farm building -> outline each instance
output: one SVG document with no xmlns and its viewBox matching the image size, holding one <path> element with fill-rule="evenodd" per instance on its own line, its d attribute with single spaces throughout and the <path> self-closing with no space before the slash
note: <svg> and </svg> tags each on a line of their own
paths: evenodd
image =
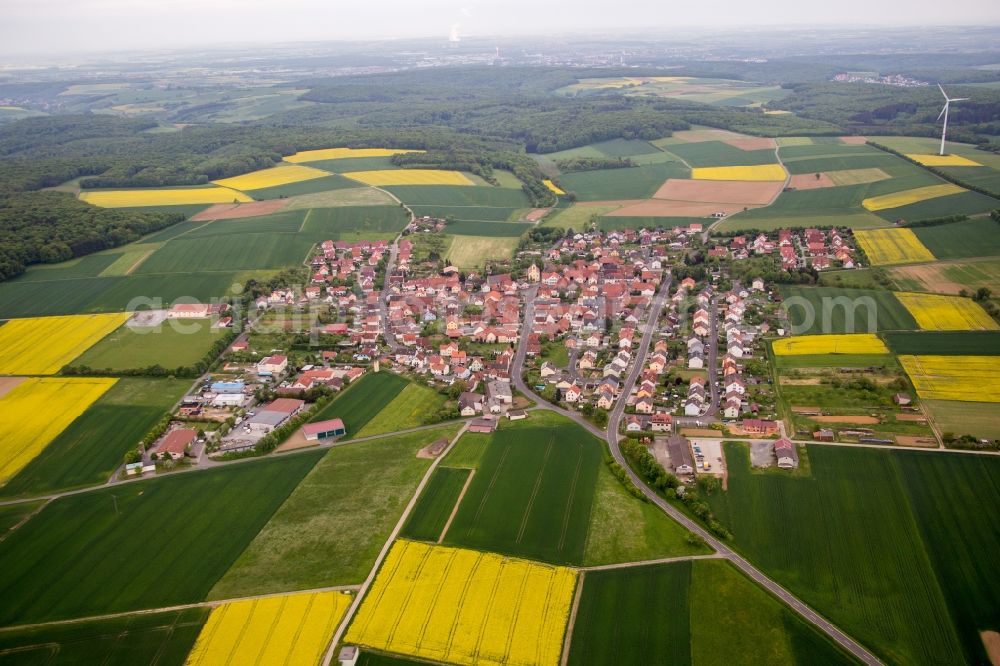
<svg viewBox="0 0 1000 666">
<path fill-rule="evenodd" d="M 211 306 L 206 304 L 198 304 L 183 303 L 175 304 L 169 311 L 167 317 L 175 319 L 206 318 L 210 316 L 211 312 Z"/>
<path fill-rule="evenodd" d="M 183 457 L 187 451 L 188 446 L 192 444 L 197 438 L 197 431 L 192 429 L 184 428 L 180 428 L 171 431 L 163 438 L 157 447 L 155 453 L 159 455 L 167 454 L 172 459 L 176 460 Z"/>
<path fill-rule="evenodd" d="M 487 417 L 474 419 L 469 422 L 468 431 L 474 433 L 484 433 L 488 434 L 494 432 L 497 426 L 497 422 L 494 418 Z"/>
<path fill-rule="evenodd" d="M 278 398 L 262 408 L 257 414 L 247 420 L 247 425 L 250 429 L 260 432 L 267 433 L 280 426 L 300 411 L 305 405 L 304 401 L 290 398 Z"/>
<path fill-rule="evenodd" d="M 694 473 L 694 461 L 688 439 L 681 435 L 676 434 L 670 436 L 667 441 L 667 449 L 670 460 L 670 465 L 675 474 L 684 475 L 689 475 Z"/>
<path fill-rule="evenodd" d="M 799 463 L 798 453 L 795 444 L 790 440 L 786 438 L 781 438 L 775 442 L 774 446 L 778 467 L 784 469 L 790 469 L 797 468 Z"/>
<path fill-rule="evenodd" d="M 258 375 L 269 376 L 282 373 L 286 370 L 288 363 L 287 357 L 282 355 L 274 355 L 265 358 L 260 361 L 257 366 L 257 371 Z"/>
<path fill-rule="evenodd" d="M 211 404 L 214 407 L 240 407 L 244 405 L 246 398 L 242 393 L 222 393 L 217 395 L 212 399 Z"/>
<path fill-rule="evenodd" d="M 343 421 L 338 418 L 304 425 L 302 430 L 306 440 L 312 441 L 344 436 L 346 431 Z"/>
</svg>

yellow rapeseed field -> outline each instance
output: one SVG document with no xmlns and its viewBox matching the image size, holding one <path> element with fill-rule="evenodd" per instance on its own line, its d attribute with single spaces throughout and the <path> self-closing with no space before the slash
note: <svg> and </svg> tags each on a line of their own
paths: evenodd
<svg viewBox="0 0 1000 666">
<path fill-rule="evenodd" d="M 10 479 L 33 459 L 61 432 L 112 386 L 118 380 L 107 378 L 54 378 L 27 378 L 0 399 L 0 485 Z"/>
<path fill-rule="evenodd" d="M 229 203 L 234 201 L 245 202 L 254 200 L 241 192 L 222 187 L 154 189 L 142 189 L 86 191 L 80 193 L 79 199 L 96 206 L 108 208 L 202 204 Z"/>
<path fill-rule="evenodd" d="M 970 299 L 957 296 L 902 292 L 895 294 L 897 298 L 912 315 L 921 329 L 928 330 L 996 330 L 1000 329 L 995 320 L 977 303 Z"/>
<path fill-rule="evenodd" d="M 878 336 L 870 333 L 864 334 L 842 334 L 797 336 L 776 340 L 772 345 L 774 353 L 781 356 L 792 355 L 837 354 L 888 354 L 889 350 Z"/>
<path fill-rule="evenodd" d="M 194 666 L 213 666 L 223 664 L 257 664 L 264 666 L 275 664 L 318 664 L 337 626 L 352 601 L 351 596 L 340 592 L 294 594 L 228 603 L 213 609 L 188 658 L 187 664 Z"/>
<path fill-rule="evenodd" d="M 278 186 L 330 176 L 329 172 L 311 167 L 298 165 L 286 165 L 256 171 L 238 176 L 217 180 L 212 182 L 217 185 L 243 191 L 248 191 Z"/>
<path fill-rule="evenodd" d="M 862 205 L 869 211 L 877 211 L 895 208 L 923 201 L 965 192 L 965 189 L 950 183 L 928 186 L 863 199 Z"/>
<path fill-rule="evenodd" d="M 561 196 L 566 195 L 564 191 L 556 185 L 554 184 L 552 180 L 546 179 L 542 182 L 548 189 L 557 195 Z"/>
<path fill-rule="evenodd" d="M 571 569 L 470 550 L 431 545 L 403 540 L 395 543 L 345 637 L 345 642 L 456 664 L 528 666 L 558 664 L 577 575 Z"/>
<path fill-rule="evenodd" d="M 417 153 L 422 153 L 426 151 L 420 150 L 374 148 L 330 148 L 324 149 L 300 151 L 283 159 L 288 162 L 297 164 L 318 161 L 351 158 L 384 157 L 388 157 L 396 154 Z"/>
<path fill-rule="evenodd" d="M 906 154 L 907 157 L 925 166 L 982 166 L 981 164 L 963 156 L 955 155 L 919 154 Z"/>
<path fill-rule="evenodd" d="M 130 313 L 78 315 L 15 319 L 9 321 L 0 327 L 0 348 L 4 351 L 0 357 L 0 375 L 49 375 L 54 374 L 129 319 Z"/>
<path fill-rule="evenodd" d="M 699 180 L 753 181 L 784 181 L 786 177 L 786 172 L 780 164 L 764 164 L 766 165 L 745 166 L 700 167 L 692 169 L 692 179 Z"/>
<path fill-rule="evenodd" d="M 951 400 L 975 402 L 1000 402 L 1000 356 L 941 356 L 935 355 L 917 356 L 903 355 L 898 358 L 920 396 L 925 399 Z"/>
<path fill-rule="evenodd" d="M 372 186 L 412 185 L 473 185 L 474 183 L 463 174 L 457 171 L 429 169 L 391 169 L 387 170 L 364 171 L 343 173 L 344 176 Z"/>
<path fill-rule="evenodd" d="M 935 257 L 931 252 L 919 239 L 912 230 L 903 228 L 891 228 L 887 229 L 855 230 L 855 236 L 859 244 L 873 265 L 886 265 L 929 261 L 933 261 Z"/>
</svg>

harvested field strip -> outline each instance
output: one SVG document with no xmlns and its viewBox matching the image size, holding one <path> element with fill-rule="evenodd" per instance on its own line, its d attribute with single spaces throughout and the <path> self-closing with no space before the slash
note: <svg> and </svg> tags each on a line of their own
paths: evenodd
<svg viewBox="0 0 1000 666">
<path fill-rule="evenodd" d="M 926 262 L 934 261 L 935 257 L 928 248 L 924 246 L 914 232 L 909 229 L 894 228 L 890 229 L 856 230 L 855 236 L 859 244 L 873 265 L 888 265 L 905 263 Z"/>
<path fill-rule="evenodd" d="M 373 186 L 416 185 L 448 185 L 471 186 L 475 184 L 461 172 L 455 171 L 428 169 L 396 169 L 392 170 L 363 171 L 344 173 L 345 177 Z"/>
<path fill-rule="evenodd" d="M 681 201 L 715 203 L 752 204 L 764 205 L 773 200 L 781 191 L 782 187 L 781 183 L 737 181 L 702 181 L 671 178 L 662 185 L 653 196 L 654 198 Z"/>
<path fill-rule="evenodd" d="M 34 458 L 61 432 L 116 383 L 115 379 L 95 378 L 91 379 L 71 378 L 30 378 L 20 383 L 0 399 L 0 484 L 4 483 L 20 471 Z"/>
<path fill-rule="evenodd" d="M 1000 330 L 996 321 L 977 303 L 970 299 L 957 296 L 901 292 L 896 294 L 897 298 L 912 315 L 921 329 L 935 331 L 960 330 Z"/>
<path fill-rule="evenodd" d="M 345 641 L 382 650 L 458 664 L 554 665 L 558 664 L 577 575 L 571 570 L 492 554 L 399 540 L 392 548 L 345 637 Z"/>
<path fill-rule="evenodd" d="M 335 629 L 351 602 L 351 595 L 339 592 L 295 594 L 228 603 L 213 609 L 187 660 L 189 666 L 205 666 L 228 663 L 241 664 L 314 664 L 319 662 Z"/>
<path fill-rule="evenodd" d="M 19 319 L 10 320 L 0 328 L 0 349 L 5 350 L 0 362 L 0 374 L 16 375 L 52 375 L 124 323 L 131 315 L 127 313 L 81 315 Z"/>
<path fill-rule="evenodd" d="M 784 181 L 786 177 L 786 172 L 780 164 L 764 164 L 766 165 L 748 166 L 704 167 L 692 169 L 692 179 L 699 180 L 747 181 Z"/>
<path fill-rule="evenodd" d="M 300 151 L 290 156 L 286 156 L 284 160 L 293 164 L 318 161 L 351 158 L 388 157 L 396 154 L 415 153 L 423 153 L 423 150 L 372 148 L 331 148 L 314 150 Z"/>
<path fill-rule="evenodd" d="M 841 335 L 823 335 L 797 336 L 777 340 L 771 344 L 775 355 L 842 354 L 888 354 L 889 350 L 882 341 L 874 334 L 845 334 Z"/>
<path fill-rule="evenodd" d="M 222 187 L 208 187 L 206 188 L 174 189 L 143 189 L 88 191 L 80 194 L 81 200 L 96 206 L 110 208 L 160 206 L 170 206 L 192 204 L 210 204 L 240 202 L 252 202 L 252 198 L 241 192 Z"/>
<path fill-rule="evenodd" d="M 248 173 L 238 176 L 212 181 L 216 185 L 242 191 L 256 190 L 290 184 L 330 176 L 329 172 L 305 166 L 292 165 L 288 166 L 280 166 Z"/>
<path fill-rule="evenodd" d="M 826 172 L 825 175 L 838 186 L 845 186 L 872 183 L 890 179 L 892 177 L 880 168 L 862 168 L 858 169 L 846 169 Z"/>
<path fill-rule="evenodd" d="M 224 219 L 235 219 L 265 215 L 276 212 L 288 204 L 289 200 L 285 199 L 278 199 L 270 201 L 256 202 L 242 204 L 236 203 L 216 204 L 202 211 L 190 218 L 191 221 L 204 221 Z"/>
<path fill-rule="evenodd" d="M 1000 356 L 989 356 L 901 355 L 899 360 L 921 398 L 940 400 L 952 400 L 974 402 L 1000 402 Z"/>
<path fill-rule="evenodd" d="M 870 211 L 877 211 L 896 208 L 949 195 L 963 193 L 967 190 L 951 183 L 927 186 L 889 194 L 881 195 L 864 199 L 862 203 L 863 207 Z"/>
<path fill-rule="evenodd" d="M 607 217 L 675 217 L 683 218 L 696 217 L 702 218 L 719 212 L 730 214 L 742 211 L 747 206 L 743 204 L 734 204 L 675 201 L 652 199 L 621 208 L 607 214 Z M 672 224 L 670 221 L 664 224 Z"/>
<path fill-rule="evenodd" d="M 915 161 L 924 166 L 939 167 L 955 166 L 964 167 L 982 167 L 983 165 L 968 158 L 958 155 L 917 154 L 906 154 L 906 157 Z"/>
<path fill-rule="evenodd" d="M 789 182 L 789 187 L 798 190 L 822 189 L 836 186 L 836 183 L 826 174 L 821 173 L 817 174 L 802 174 L 792 175 Z"/>
</svg>

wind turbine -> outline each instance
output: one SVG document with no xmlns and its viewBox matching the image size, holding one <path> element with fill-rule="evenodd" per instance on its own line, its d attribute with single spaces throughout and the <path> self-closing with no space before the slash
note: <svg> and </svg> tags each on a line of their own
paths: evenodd
<svg viewBox="0 0 1000 666">
<path fill-rule="evenodd" d="M 941 120 L 942 116 L 944 120 L 939 154 L 943 156 L 945 153 L 945 143 L 948 120 L 949 105 L 953 102 L 967 101 L 971 98 L 949 98 L 940 84 L 938 86 L 945 99 L 945 104 L 937 120 Z"/>
</svg>

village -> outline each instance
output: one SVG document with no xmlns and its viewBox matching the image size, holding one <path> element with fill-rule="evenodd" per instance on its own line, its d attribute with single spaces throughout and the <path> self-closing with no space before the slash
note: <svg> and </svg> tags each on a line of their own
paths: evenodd
<svg viewBox="0 0 1000 666">
<path fill-rule="evenodd" d="M 527 419 L 532 401 L 516 388 L 518 366 L 531 392 L 602 429 L 619 402 L 623 405 L 622 434 L 644 444 L 665 468 L 681 478 L 725 474 L 720 439 L 726 436 L 764 441 L 768 454 L 754 460 L 789 468 L 798 464 L 796 447 L 784 436 L 763 338 L 786 335 L 787 321 L 774 285 L 757 276 L 742 283 L 731 268 L 747 256 L 769 256 L 785 270 L 853 267 L 854 248 L 835 230 L 810 230 L 732 237 L 726 245 L 703 246 L 700 223 L 672 229 L 568 232 L 553 243 L 529 243 L 503 272 L 467 272 L 433 261 L 417 261 L 408 233 L 395 241 L 322 241 L 309 261 L 309 284 L 277 288 L 254 299 L 247 330 L 232 343 L 217 366 L 181 404 L 141 456 L 132 455 L 124 469 L 126 475 L 153 472 L 157 466 L 209 464 L 259 452 L 262 444 L 285 451 L 278 435 L 301 445 L 332 444 L 348 433 L 341 417 L 315 419 L 325 402 L 367 373 L 389 371 L 449 396 L 437 419 L 463 418 L 473 432 L 493 432 L 501 418 Z M 416 219 L 408 232 L 433 234 L 441 230 L 434 219 Z M 653 300 L 664 285 L 668 296 L 656 322 L 647 321 Z M 179 305 L 172 317 L 212 315 L 196 306 Z M 648 355 L 639 356 L 639 342 L 646 327 L 653 329 Z M 218 306 L 214 312 L 226 326 L 232 326 L 232 314 Z M 635 383 L 622 401 L 626 377 L 638 367 Z M 704 263 L 689 264 L 690 255 L 702 253 Z"/>
</svg>

